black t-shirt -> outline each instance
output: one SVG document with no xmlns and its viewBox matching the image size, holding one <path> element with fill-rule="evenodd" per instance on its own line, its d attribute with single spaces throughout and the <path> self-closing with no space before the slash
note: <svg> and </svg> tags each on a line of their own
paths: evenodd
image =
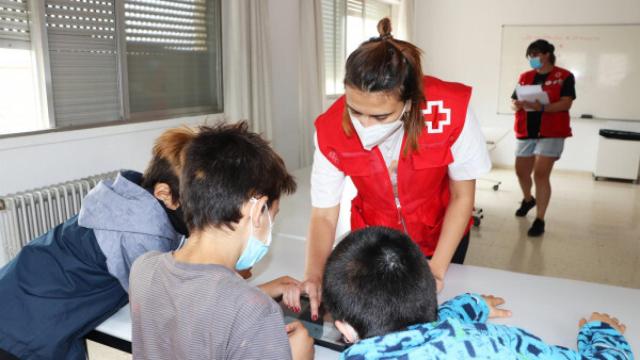
<svg viewBox="0 0 640 360">
<path fill-rule="evenodd" d="M 526 113 L 527 119 L 527 138 L 530 139 L 540 138 L 539 134 L 540 130 L 542 116 L 542 112 L 533 111 Z M 563 82 L 560 94 L 561 97 L 570 97 L 575 100 L 576 99 L 575 84 L 575 79 L 572 73 Z M 544 74 L 536 73 L 532 85 L 543 85 L 549 75 L 549 73 Z M 517 99 L 515 89 L 511 98 L 515 100 Z"/>
</svg>

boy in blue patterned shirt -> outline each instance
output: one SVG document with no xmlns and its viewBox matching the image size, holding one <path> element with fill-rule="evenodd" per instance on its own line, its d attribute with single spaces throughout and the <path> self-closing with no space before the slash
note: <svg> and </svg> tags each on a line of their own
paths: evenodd
<svg viewBox="0 0 640 360">
<path fill-rule="evenodd" d="M 354 344 L 341 354 L 341 359 L 359 360 L 370 359 L 537 359 L 633 359 L 631 348 L 623 336 L 626 327 L 606 314 L 593 313 L 589 320 L 581 319 L 577 351 L 544 343 L 541 339 L 519 328 L 485 323 L 489 317 L 509 317 L 511 312 L 497 308 L 505 302 L 500 298 L 470 294 L 461 295 L 444 303 L 438 310 L 435 281 L 427 262 L 416 245 L 404 234 L 387 228 L 370 227 L 353 233 L 337 245 L 327 262 L 324 275 L 322 294 L 324 306 L 334 316 L 336 326 L 344 336 L 345 340 Z"/>
</svg>

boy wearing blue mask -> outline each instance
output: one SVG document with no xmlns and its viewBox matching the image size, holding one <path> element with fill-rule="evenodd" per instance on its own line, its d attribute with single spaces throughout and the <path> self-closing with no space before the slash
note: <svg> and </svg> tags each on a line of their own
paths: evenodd
<svg viewBox="0 0 640 360">
<path fill-rule="evenodd" d="M 285 326 L 280 308 L 272 298 L 280 296 L 285 286 L 298 281 L 287 277 L 281 278 L 256 288 L 246 283 L 237 273 L 252 267 L 265 256 L 271 243 L 272 222 L 278 211 L 280 194 L 295 192 L 296 183 L 286 169 L 282 160 L 260 136 L 249 131 L 246 122 L 202 128 L 186 150 L 180 180 L 181 203 L 190 235 L 184 246 L 173 252 L 166 253 L 154 252 L 142 256 L 132 267 L 130 297 L 133 328 L 133 359 L 311 359 L 313 355 L 313 341 L 299 322 Z"/>
<path fill-rule="evenodd" d="M 500 298 L 470 294 L 461 295 L 437 307 L 435 280 L 423 255 L 409 237 L 395 230 L 381 227 L 370 227 L 352 233 L 339 243 L 330 256 L 325 267 L 322 296 L 325 307 L 333 316 L 337 328 L 343 334 L 346 341 L 354 344 L 342 353 L 340 358 L 347 360 L 402 359 L 408 360 L 431 359 L 572 359 L 632 360 L 633 356 L 630 346 L 622 334 L 626 328 L 616 319 L 604 314 L 594 313 L 588 321 L 584 319 L 579 322 L 578 351 L 544 343 L 541 339 L 519 328 L 485 323 L 489 317 L 510 317 L 510 312 L 497 307 L 505 302 Z"/>
</svg>

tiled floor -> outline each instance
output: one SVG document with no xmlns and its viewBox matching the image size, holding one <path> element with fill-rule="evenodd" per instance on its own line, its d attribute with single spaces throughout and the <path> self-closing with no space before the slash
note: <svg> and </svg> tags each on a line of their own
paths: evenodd
<svg viewBox="0 0 640 360">
<path fill-rule="evenodd" d="M 129 360 L 133 357 L 130 354 L 116 350 L 112 348 L 96 343 L 88 341 L 88 345 L 89 359 L 92 360 Z"/>
<path fill-rule="evenodd" d="M 530 212 L 527 218 L 516 218 L 514 212 L 523 197 L 512 169 L 495 169 L 490 176 L 504 182 L 495 193 L 487 182 L 479 182 L 476 197 L 476 204 L 483 209 L 485 216 L 479 228 L 474 229 L 467 259 L 468 264 L 484 266 L 521 272 L 629 287 L 640 288 L 640 185 L 622 182 L 594 181 L 588 173 L 578 173 L 556 172 L 552 174 L 552 198 L 546 217 L 546 233 L 540 238 L 528 238 L 526 232 L 535 216 L 535 208 Z"/>
<path fill-rule="evenodd" d="M 479 181 L 475 204 L 484 210 L 484 218 L 479 228 L 474 228 L 466 264 L 483 266 L 541 275 L 574 279 L 635 288 L 640 288 L 640 185 L 621 182 L 603 181 L 594 181 L 589 173 L 554 172 L 552 176 L 553 193 L 546 220 L 547 231 L 542 238 L 528 238 L 526 232 L 535 215 L 535 208 L 526 219 L 513 216 L 522 196 L 512 169 L 496 169 L 488 176 L 503 182 L 498 191 L 493 191 L 489 182 Z M 90 344 L 90 359 L 130 359 L 129 355 L 95 344 Z"/>
</svg>

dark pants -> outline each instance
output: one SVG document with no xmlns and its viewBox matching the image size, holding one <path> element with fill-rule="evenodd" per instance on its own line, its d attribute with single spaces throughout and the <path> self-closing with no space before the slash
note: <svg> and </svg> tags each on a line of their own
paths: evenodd
<svg viewBox="0 0 640 360">
<path fill-rule="evenodd" d="M 465 259 L 469 244 L 470 236 L 470 231 L 464 235 L 459 244 L 452 258 L 451 263 L 459 264 L 463 264 Z M 430 260 L 431 256 L 426 257 Z"/>
</svg>

